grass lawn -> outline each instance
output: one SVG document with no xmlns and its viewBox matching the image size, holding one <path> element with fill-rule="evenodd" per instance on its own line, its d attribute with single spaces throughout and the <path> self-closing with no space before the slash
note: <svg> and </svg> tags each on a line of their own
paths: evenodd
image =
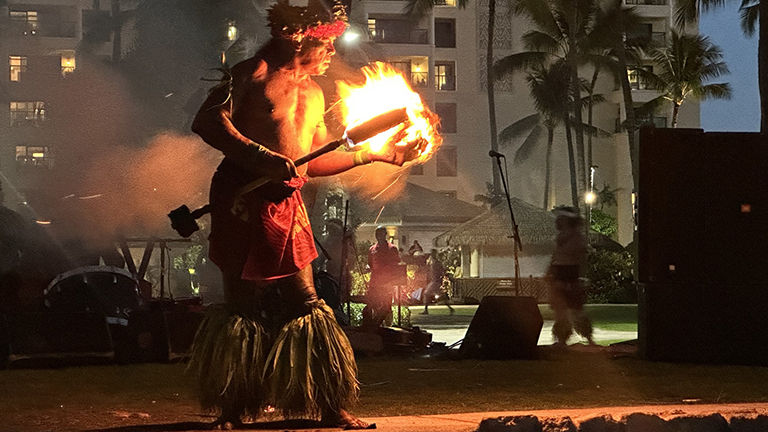
<svg viewBox="0 0 768 432">
<path fill-rule="evenodd" d="M 539 361 L 514 361 L 440 360 L 420 358 L 361 358 L 359 363 L 362 392 L 360 404 L 355 412 L 363 416 L 373 416 L 537 409 L 667 403 L 678 403 L 683 399 L 700 399 L 704 402 L 749 402 L 768 401 L 768 367 L 694 365 L 644 362 L 633 358 L 611 359 L 603 353 L 571 352 Z M 141 364 L 123 366 L 113 365 L 37 370 L 0 370 L 0 430 L 82 430 L 129 425 L 211 420 L 199 416 L 192 378 L 184 373 L 185 364 Z"/>
<path fill-rule="evenodd" d="M 623 331 L 637 331 L 637 304 L 587 304 L 585 308 L 587 315 L 593 320 L 593 326 L 604 330 Z M 430 308 L 430 315 L 426 319 L 418 313 L 423 310 L 423 306 L 410 306 L 412 321 L 417 324 L 426 320 L 443 323 L 449 315 L 447 308 Z M 460 322 L 462 318 L 468 323 L 477 310 L 477 305 L 454 305 L 455 310 L 454 319 Z M 544 320 L 554 320 L 553 310 L 546 304 L 540 304 L 539 309 Z"/>
</svg>

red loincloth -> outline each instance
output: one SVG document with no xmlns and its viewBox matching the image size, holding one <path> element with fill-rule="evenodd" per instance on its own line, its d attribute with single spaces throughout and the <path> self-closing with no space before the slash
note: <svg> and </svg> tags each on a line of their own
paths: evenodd
<svg viewBox="0 0 768 432">
<path fill-rule="evenodd" d="M 232 215 L 221 211 L 214 215 L 210 247 L 210 259 L 223 270 L 228 269 L 233 270 L 241 265 L 241 278 L 245 280 L 261 281 L 277 279 L 292 275 L 308 265 L 318 256 L 307 212 L 299 189 L 307 182 L 306 178 L 295 178 L 285 184 L 296 189 L 291 196 L 277 203 L 261 199 L 254 200 L 248 207 L 249 220 L 245 223 Z M 215 186 L 212 186 L 212 203 L 217 200 L 213 200 Z"/>
</svg>

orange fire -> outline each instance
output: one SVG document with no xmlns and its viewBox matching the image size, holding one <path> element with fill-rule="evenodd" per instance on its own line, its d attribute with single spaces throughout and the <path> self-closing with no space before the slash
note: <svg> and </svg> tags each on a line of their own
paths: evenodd
<svg viewBox="0 0 768 432">
<path fill-rule="evenodd" d="M 341 98 L 340 107 L 343 123 L 350 129 L 378 115 L 405 107 L 409 121 L 379 134 L 357 145 L 366 146 L 369 151 L 376 153 L 388 151 L 393 146 L 414 146 L 413 150 L 409 152 L 408 160 L 414 163 L 425 163 L 442 143 L 442 138 L 436 130 L 440 119 L 425 106 L 419 94 L 413 91 L 408 83 L 400 72 L 388 64 L 377 62 L 373 65 L 364 67 L 362 71 L 366 78 L 365 84 L 359 86 L 341 81 L 337 82 L 338 92 Z"/>
</svg>

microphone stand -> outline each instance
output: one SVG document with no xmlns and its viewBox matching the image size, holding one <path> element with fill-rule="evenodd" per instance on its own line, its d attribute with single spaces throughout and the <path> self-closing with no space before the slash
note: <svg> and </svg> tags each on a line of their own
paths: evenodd
<svg viewBox="0 0 768 432">
<path fill-rule="evenodd" d="M 491 154 L 491 157 L 495 157 L 499 168 L 500 178 L 503 186 L 511 220 L 513 231 L 512 239 L 514 243 L 513 248 L 514 270 L 515 274 L 514 278 L 515 286 L 515 295 L 519 297 L 520 288 L 519 252 L 522 251 L 522 245 L 520 239 L 518 227 L 514 215 L 507 183 L 501 163 L 501 158 L 506 156 L 500 154 L 496 155 Z"/>
<path fill-rule="evenodd" d="M 349 253 L 347 245 L 348 239 L 348 222 L 349 200 L 346 200 L 345 204 L 343 226 L 340 273 L 338 278 L 340 291 L 345 290 L 347 299 L 346 304 L 346 308 L 348 323 L 349 327 L 352 325 L 351 316 L 351 280 L 346 280 L 349 279 L 348 258 L 348 253 Z"/>
</svg>

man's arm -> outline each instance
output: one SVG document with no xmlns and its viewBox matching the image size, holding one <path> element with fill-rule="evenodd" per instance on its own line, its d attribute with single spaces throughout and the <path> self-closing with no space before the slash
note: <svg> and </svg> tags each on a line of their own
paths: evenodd
<svg viewBox="0 0 768 432">
<path fill-rule="evenodd" d="M 196 115 L 191 128 L 193 132 L 199 135 L 205 142 L 218 150 L 245 169 L 257 175 L 271 177 L 277 179 L 286 179 L 296 176 L 296 169 L 291 160 L 258 144 L 241 134 L 233 124 L 231 116 L 233 92 L 225 84 L 213 90 L 203 104 Z"/>
<path fill-rule="evenodd" d="M 316 159 L 309 163 L 308 174 L 311 177 L 316 177 L 329 176 L 341 173 L 360 165 L 365 165 L 377 161 L 402 166 L 405 161 L 405 156 L 410 147 L 407 146 L 399 146 L 392 151 L 384 153 L 370 153 L 366 150 L 350 151 L 352 152 L 334 151 L 330 152 Z M 324 122 L 320 122 L 313 140 L 312 149 L 318 148 L 324 145 L 329 141 L 326 127 Z"/>
<path fill-rule="evenodd" d="M 358 165 L 370 163 L 370 159 L 366 158 L 362 160 L 361 156 L 368 156 L 366 155 L 357 155 L 358 152 L 352 152 L 332 151 L 310 162 L 308 166 L 307 174 L 311 177 L 317 177 L 334 175 L 348 170 Z M 317 126 L 312 145 L 313 150 L 326 144 L 329 140 L 326 126 L 324 121 L 320 121 Z"/>
<path fill-rule="evenodd" d="M 373 154 L 363 150 L 359 151 L 349 152 L 336 151 L 330 152 L 310 162 L 308 168 L 307 174 L 311 177 L 318 177 L 334 175 L 344 172 L 356 166 L 368 164 L 375 161 L 380 161 L 402 166 L 405 161 L 405 151 L 394 151 L 383 154 Z M 312 143 L 312 150 L 321 147 L 330 141 L 325 123 L 321 117 L 318 122 Z M 314 93 L 314 103 L 320 107 L 324 107 L 324 100 L 321 89 L 315 86 L 312 90 Z"/>
</svg>

